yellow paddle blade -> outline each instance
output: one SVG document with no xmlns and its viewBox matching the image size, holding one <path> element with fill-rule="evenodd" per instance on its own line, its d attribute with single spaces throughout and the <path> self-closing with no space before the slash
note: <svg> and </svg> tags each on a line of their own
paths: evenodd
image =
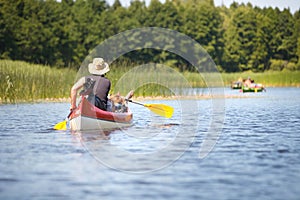
<svg viewBox="0 0 300 200">
<path fill-rule="evenodd" d="M 174 110 L 174 108 L 170 106 L 163 104 L 144 104 L 145 108 L 146 107 L 153 112 L 159 115 L 167 118 L 171 118 L 173 114 Z"/>
<path fill-rule="evenodd" d="M 67 130 L 67 122 L 65 119 L 64 121 L 57 123 L 54 127 L 55 130 Z"/>
</svg>

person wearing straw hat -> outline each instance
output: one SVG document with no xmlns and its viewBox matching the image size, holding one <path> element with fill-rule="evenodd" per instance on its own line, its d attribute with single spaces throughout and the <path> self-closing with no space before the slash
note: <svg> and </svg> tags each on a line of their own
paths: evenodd
<svg viewBox="0 0 300 200">
<path fill-rule="evenodd" d="M 88 100 L 93 104 L 99 108 L 103 110 L 107 110 L 107 103 L 108 99 L 107 97 L 110 90 L 111 84 L 110 80 L 105 77 L 105 75 L 110 69 L 108 63 L 105 62 L 103 58 L 94 58 L 92 64 L 91 62 L 88 66 L 88 70 L 90 74 L 90 75 L 83 77 L 76 82 L 71 89 L 71 105 L 70 109 L 71 111 L 77 108 L 76 103 L 77 93 L 80 89 L 84 87 L 84 90 L 80 92 L 80 95 L 88 95 Z"/>
</svg>

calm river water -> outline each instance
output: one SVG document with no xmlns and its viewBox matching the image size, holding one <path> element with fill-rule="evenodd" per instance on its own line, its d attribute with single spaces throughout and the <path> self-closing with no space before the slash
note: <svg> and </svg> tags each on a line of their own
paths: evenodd
<svg viewBox="0 0 300 200">
<path fill-rule="evenodd" d="M 244 94 L 225 88 L 226 95 L 238 95 L 234 98 L 225 98 L 225 112 L 219 137 L 215 137 L 215 145 L 211 152 L 203 158 L 198 157 L 213 118 L 211 99 L 148 101 L 152 103 L 164 103 L 175 107 L 174 118 L 164 119 L 153 114 L 146 108 L 133 104 L 129 105 L 134 114 L 134 125 L 128 128 L 105 133 L 98 132 L 80 133 L 72 133 L 68 131 L 52 131 L 53 125 L 62 120 L 68 113 L 69 104 L 65 103 L 44 103 L 9 105 L 0 105 L 0 199 L 138 199 L 300 199 L 300 88 L 268 88 L 266 93 Z M 185 112 L 182 105 L 189 105 L 189 111 Z"/>
</svg>

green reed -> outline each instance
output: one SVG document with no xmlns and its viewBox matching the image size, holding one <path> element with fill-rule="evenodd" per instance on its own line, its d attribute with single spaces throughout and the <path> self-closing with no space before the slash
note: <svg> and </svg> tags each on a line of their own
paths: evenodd
<svg viewBox="0 0 300 200">
<path fill-rule="evenodd" d="M 259 73 L 248 72 L 238 73 L 223 73 L 222 76 L 224 83 L 225 86 L 229 86 L 232 81 L 237 81 L 240 76 L 243 80 L 249 77 L 257 83 L 261 83 L 267 87 L 300 87 L 300 71 L 265 71 L 267 72 Z"/>
<path fill-rule="evenodd" d="M 69 96 L 70 90 L 76 74 L 75 70 L 67 69 L 58 69 L 47 66 L 31 64 L 22 61 L 18 61 L 0 60 L 0 102 L 7 103 L 13 103 L 19 101 L 34 101 L 39 99 L 56 98 L 64 98 Z"/>
<path fill-rule="evenodd" d="M 230 85 L 233 81 L 237 81 L 241 77 L 242 79 L 246 79 L 249 77 L 255 81 L 256 83 L 260 83 L 267 87 L 300 87 L 300 71 L 268 71 L 261 73 L 248 72 L 234 73 L 220 73 L 219 75 L 222 82 L 215 85 L 219 86 L 230 87 Z M 177 80 L 174 76 L 178 76 L 172 73 L 170 74 L 160 75 L 161 78 L 168 80 L 168 82 L 166 85 L 154 84 L 156 83 L 143 84 L 143 80 L 136 79 L 138 85 L 140 85 L 135 91 L 135 96 L 170 96 L 174 94 L 171 89 L 175 87 L 179 88 L 183 88 L 185 84 L 181 85 L 180 83 L 172 83 L 172 80 Z M 212 77 L 210 74 L 191 72 L 185 72 L 180 73 L 188 83 L 188 87 L 199 88 L 204 88 L 208 87 L 207 81 Z M 113 87 L 119 79 L 132 68 L 128 67 L 125 68 L 121 67 L 112 68 L 111 72 L 107 75 L 112 79 Z M 218 74 L 213 74 L 213 76 L 218 76 Z M 126 92 L 125 89 L 122 94 Z M 127 87 L 127 92 L 129 89 Z M 181 93 L 184 94 L 184 92 Z"/>
<path fill-rule="evenodd" d="M 41 99 L 51 99 L 68 98 L 70 95 L 70 89 L 75 80 L 77 72 L 76 70 L 67 68 L 62 69 L 41 65 L 31 64 L 21 61 L 0 60 L 0 103 L 12 103 L 20 101 L 35 101 Z M 174 87 L 179 94 L 184 94 L 184 88 L 203 88 L 207 87 L 205 79 L 211 77 L 207 74 L 203 74 L 192 72 L 179 72 L 175 69 L 172 73 L 165 72 L 155 68 L 155 69 L 144 74 L 137 73 L 125 78 L 127 73 L 132 71 L 135 67 L 135 64 L 122 62 L 124 63 L 112 63 L 110 67 L 110 71 L 106 76 L 112 81 L 111 95 L 119 91 L 122 95 L 126 95 L 131 89 L 135 90 L 135 96 L 161 96 L 165 97 L 174 95 Z M 282 71 L 280 72 L 270 71 L 262 73 L 245 72 L 241 73 L 224 73 L 220 74 L 225 87 L 229 87 L 231 82 L 239 79 L 239 77 L 245 79 L 250 76 L 257 83 L 261 83 L 268 87 L 285 87 L 287 86 L 300 87 L 300 71 Z M 156 80 L 153 82 L 145 82 L 145 78 L 152 77 Z M 115 87 L 119 85 L 123 87 Z M 220 86 L 222 83 L 218 83 Z"/>
<path fill-rule="evenodd" d="M 124 96 L 128 91 L 133 90 L 135 91 L 135 96 L 160 96 L 165 97 L 175 95 L 173 94 L 180 95 L 184 93 L 184 89 L 188 88 L 197 87 L 205 87 L 205 84 L 200 74 L 187 72 L 181 73 L 176 69 L 171 68 L 161 65 L 149 64 L 145 64 L 141 66 L 136 66 L 131 63 L 124 63 L 118 64 L 112 63 L 110 69 L 111 69 L 107 76 L 112 82 L 112 93 L 120 92 Z"/>
</svg>

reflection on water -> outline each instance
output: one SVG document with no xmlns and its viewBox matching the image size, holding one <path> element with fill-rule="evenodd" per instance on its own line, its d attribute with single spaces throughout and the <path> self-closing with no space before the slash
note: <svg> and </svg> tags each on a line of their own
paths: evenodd
<svg viewBox="0 0 300 200">
<path fill-rule="evenodd" d="M 72 132 L 72 134 L 73 134 L 80 139 L 80 141 L 84 142 L 88 142 L 96 140 L 109 140 L 110 138 L 110 133 L 114 131 L 89 131 L 81 132 L 77 131 L 79 132 Z"/>
<path fill-rule="evenodd" d="M 226 113 L 222 133 L 213 151 L 204 159 L 199 159 L 199 152 L 204 139 L 207 135 L 208 128 L 211 123 L 211 103 L 209 99 L 197 100 L 197 109 L 191 105 L 189 99 L 186 105 L 180 106 L 190 110 L 186 112 L 178 110 L 180 102 L 170 100 L 160 101 L 175 108 L 174 118 L 166 119 L 154 115 L 145 108 L 131 105 L 131 109 L 134 114 L 134 125 L 125 129 L 114 130 L 109 132 L 83 132 L 72 133 L 68 131 L 54 131 L 50 129 L 67 115 L 69 105 L 64 103 L 52 103 L 5 105 L 0 106 L 0 199 L 46 199 L 51 198 L 74 199 L 257 199 L 298 199 L 300 195 L 298 187 L 300 183 L 300 137 L 299 133 L 300 121 L 300 88 L 269 88 L 266 93 L 244 95 L 228 89 L 225 94 L 237 94 L 242 98 L 226 98 Z M 146 173 L 134 173 L 135 168 Z M 128 158 L 133 154 L 135 158 Z"/>
<path fill-rule="evenodd" d="M 181 124 L 177 123 L 167 123 L 165 124 L 155 124 L 152 126 L 159 128 L 172 128 L 174 126 L 178 126 Z"/>
</svg>

